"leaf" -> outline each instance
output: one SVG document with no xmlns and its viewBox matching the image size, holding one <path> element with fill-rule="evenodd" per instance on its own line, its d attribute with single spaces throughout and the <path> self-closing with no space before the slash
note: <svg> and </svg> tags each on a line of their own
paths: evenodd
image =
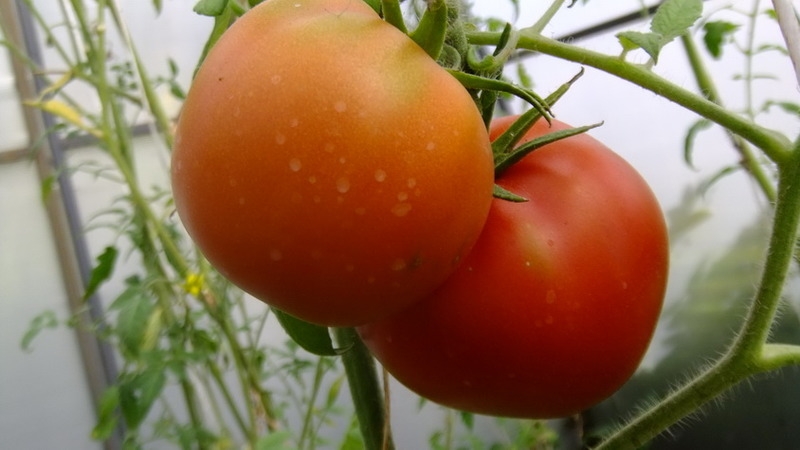
<svg viewBox="0 0 800 450">
<path fill-rule="evenodd" d="M 119 405 L 119 390 L 117 386 L 109 386 L 103 393 L 99 401 L 98 410 L 98 417 L 97 422 L 91 433 L 92 439 L 101 441 L 106 440 L 117 426 L 118 419 L 115 413 Z"/>
<path fill-rule="evenodd" d="M 163 8 L 163 0 L 153 0 L 153 5 L 157 13 L 159 14 L 162 12 Z"/>
<path fill-rule="evenodd" d="M 116 247 L 108 246 L 96 259 L 97 263 L 95 267 L 93 268 L 83 296 L 83 300 L 86 301 L 89 297 L 93 295 L 102 283 L 109 279 L 113 272 L 115 266 L 116 258 L 118 254 Z"/>
<path fill-rule="evenodd" d="M 656 11 L 650 25 L 650 32 L 645 33 L 633 31 L 629 31 L 618 33 L 617 37 L 626 52 L 640 47 L 657 63 L 661 49 L 675 38 L 685 33 L 702 16 L 702 0 L 666 0 Z"/>
<path fill-rule="evenodd" d="M 516 203 L 523 203 L 528 201 L 528 199 L 513 193 L 500 186 L 495 183 L 493 190 L 493 197 L 496 198 Z"/>
<path fill-rule="evenodd" d="M 46 204 L 51 194 L 58 179 L 56 175 L 50 175 L 42 180 L 41 185 L 41 200 L 43 204 Z"/>
<path fill-rule="evenodd" d="M 256 450 L 290 450 L 292 447 L 288 444 L 292 436 L 291 432 L 287 430 L 282 430 L 270 433 L 258 440 L 255 447 Z"/>
<path fill-rule="evenodd" d="M 335 349 L 327 327 L 322 326 L 309 323 L 275 308 L 271 308 L 277 319 L 280 324 L 289 336 L 293 340 L 301 347 L 310 353 L 321 356 L 334 356 L 341 353 Z"/>
<path fill-rule="evenodd" d="M 475 419 L 474 414 L 468 412 L 460 411 L 459 414 L 462 423 L 467 429 L 472 430 L 474 429 L 474 421 Z"/>
<path fill-rule="evenodd" d="M 344 380 L 347 378 L 343 375 L 335 379 L 328 390 L 328 394 L 326 400 L 326 408 L 332 408 L 335 404 L 339 396 Z"/>
<path fill-rule="evenodd" d="M 365 446 L 356 416 L 354 415 L 346 432 L 342 443 L 339 448 L 339 450 L 363 450 Z"/>
<path fill-rule="evenodd" d="M 742 169 L 741 165 L 733 165 L 724 168 L 719 171 L 708 179 L 709 180 L 704 181 L 698 189 L 702 196 L 715 184 L 723 178 L 736 172 Z"/>
<path fill-rule="evenodd" d="M 440 0 L 427 2 L 427 7 L 416 28 L 416 29 L 408 35 L 435 60 L 439 58 L 445 42 L 448 18 L 448 9 L 445 1 Z"/>
<path fill-rule="evenodd" d="M 141 285 L 131 285 L 110 305 L 109 309 L 118 311 L 116 323 L 114 331 L 117 335 L 124 350 L 128 351 L 133 357 L 138 356 L 143 348 L 142 346 L 145 341 L 145 336 L 148 331 L 145 325 L 150 321 L 150 317 L 156 312 L 154 305 L 147 296 Z"/>
<path fill-rule="evenodd" d="M 222 15 L 227 5 L 228 0 L 200 0 L 194 5 L 193 11 L 201 15 L 214 17 Z"/>
<path fill-rule="evenodd" d="M 656 63 L 661 49 L 665 43 L 662 35 L 654 33 L 646 33 L 631 31 L 617 33 L 617 37 L 625 50 L 631 50 L 639 48 L 643 49 Z"/>
<path fill-rule="evenodd" d="M 739 25 L 725 21 L 712 21 L 704 24 L 703 28 L 704 32 L 703 39 L 706 48 L 713 57 L 718 60 L 722 53 L 722 44 L 729 41 L 731 36 L 739 27 Z"/>
<path fill-rule="evenodd" d="M 789 114 L 800 116 L 800 104 L 792 102 L 786 101 L 767 101 L 762 109 L 763 110 L 767 110 L 774 106 L 777 106 L 785 112 Z"/>
<path fill-rule="evenodd" d="M 166 376 L 164 372 L 164 367 L 159 365 L 148 366 L 144 371 L 132 376 L 123 377 L 118 385 L 119 391 L 119 404 L 126 421 L 126 425 L 132 429 L 137 429 L 149 412 L 151 407 L 162 391 L 166 381 Z"/>
<path fill-rule="evenodd" d="M 50 310 L 41 313 L 33 318 L 21 341 L 21 348 L 25 351 L 31 351 L 31 344 L 34 338 L 39 335 L 40 332 L 46 329 L 53 329 L 57 327 L 58 321 L 55 312 Z"/>
<path fill-rule="evenodd" d="M 653 17 L 650 28 L 652 32 L 659 34 L 666 40 L 665 44 L 675 38 L 685 33 L 702 15 L 702 0 L 666 0 L 657 10 Z"/>
<path fill-rule="evenodd" d="M 25 105 L 35 107 L 60 118 L 66 122 L 98 138 L 102 138 L 102 133 L 98 130 L 87 125 L 83 120 L 83 118 L 78 110 L 59 100 L 46 100 L 42 101 L 27 101 L 23 102 Z"/>
<path fill-rule="evenodd" d="M 691 126 L 687 132 L 684 142 L 684 160 L 690 168 L 694 169 L 696 168 L 693 163 L 693 158 L 694 142 L 698 134 L 702 131 L 710 128 L 713 124 L 709 119 L 700 119 Z"/>
</svg>

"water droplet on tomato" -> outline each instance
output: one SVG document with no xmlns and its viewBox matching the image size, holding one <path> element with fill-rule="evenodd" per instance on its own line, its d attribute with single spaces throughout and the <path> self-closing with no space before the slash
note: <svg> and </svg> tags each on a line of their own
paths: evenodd
<svg viewBox="0 0 800 450">
<path fill-rule="evenodd" d="M 341 113 L 345 112 L 347 109 L 347 104 L 343 101 L 338 101 L 334 104 L 334 108 L 337 112 Z"/>
<path fill-rule="evenodd" d="M 350 183 L 348 179 L 344 177 L 340 178 L 336 181 L 336 188 L 338 192 L 343 194 L 348 192 L 350 188 Z"/>
<path fill-rule="evenodd" d="M 271 250 L 269 255 L 271 260 L 274 261 L 278 261 L 282 260 L 283 256 L 280 250 L 274 249 L 272 250 Z"/>
<path fill-rule="evenodd" d="M 275 74 L 276 75 L 272 75 L 270 79 L 271 83 L 275 85 L 279 84 L 282 80 L 282 79 L 281 75 Z"/>
<path fill-rule="evenodd" d="M 405 201 L 408 199 L 408 194 L 405 192 L 399 192 L 397 196 L 398 201 L 404 202 Z"/>
<path fill-rule="evenodd" d="M 401 258 L 397 258 L 399 259 L 394 260 L 391 266 L 391 270 L 396 271 L 400 271 L 406 268 L 406 261 Z"/>
<path fill-rule="evenodd" d="M 374 176 L 376 181 L 381 182 L 385 181 L 387 175 L 385 171 L 379 169 L 375 171 Z"/>
<path fill-rule="evenodd" d="M 391 211 L 395 216 L 402 217 L 408 214 L 409 212 L 412 208 L 411 204 L 407 203 L 398 203 L 392 207 Z"/>
<path fill-rule="evenodd" d="M 435 149 L 436 148 L 436 144 L 433 142 L 428 142 L 425 149 L 430 151 Z"/>
<path fill-rule="evenodd" d="M 275 137 L 275 142 L 279 145 L 283 145 L 286 141 L 287 139 L 285 135 L 281 133 L 277 133 Z"/>
<path fill-rule="evenodd" d="M 298 158 L 294 158 L 289 161 L 289 165 L 290 169 L 294 172 L 297 172 L 301 170 L 302 166 L 301 162 Z"/>
<path fill-rule="evenodd" d="M 415 178 L 409 178 L 407 181 L 407 185 L 409 189 L 413 189 L 416 186 L 417 182 Z"/>
</svg>

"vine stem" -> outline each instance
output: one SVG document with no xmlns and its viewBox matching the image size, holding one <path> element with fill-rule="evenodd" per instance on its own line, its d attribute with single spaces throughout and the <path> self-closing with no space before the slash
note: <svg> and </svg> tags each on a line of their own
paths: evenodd
<svg viewBox="0 0 800 450">
<path fill-rule="evenodd" d="M 547 25 L 552 19 L 561 7 L 562 7 L 566 0 L 554 0 L 550 6 L 534 25 L 528 28 L 530 31 L 537 34 L 541 33 Z"/>
<path fill-rule="evenodd" d="M 607 55 L 554 40 L 532 32 L 527 29 L 522 29 L 517 48 L 538 52 L 598 69 L 639 86 L 680 105 L 722 126 L 739 135 L 759 148 L 774 162 L 779 163 L 788 160 L 790 155 L 788 148 L 792 145 L 786 137 L 759 125 L 665 79 L 644 67 L 627 62 L 615 56 Z M 467 36 L 471 44 L 482 45 L 496 45 L 501 35 L 495 32 L 468 32 Z"/>
<path fill-rule="evenodd" d="M 734 147 L 739 153 L 741 157 L 741 165 L 755 180 L 769 202 L 774 202 L 777 194 L 772 180 L 758 160 L 752 149 L 747 142 L 738 135 L 728 132 L 729 137 Z M 715 84 L 707 70 L 692 38 L 688 33 L 684 33 L 680 38 L 686 52 L 699 89 L 707 99 L 723 107 L 722 101 Z"/>
<path fill-rule="evenodd" d="M 636 417 L 610 436 L 595 449 L 637 449 L 657 435 L 685 417 L 695 412 L 713 398 L 752 375 L 792 364 L 800 364 L 800 346 L 784 344 L 766 344 L 770 329 L 781 299 L 781 293 L 793 260 L 794 245 L 800 222 L 800 182 L 800 139 L 789 159 L 780 168 L 777 199 L 772 233 L 760 283 L 741 331 L 728 351 L 717 363 L 697 377 Z"/>
<path fill-rule="evenodd" d="M 341 356 L 345 370 L 361 433 L 363 437 L 366 450 L 390 450 L 394 448 L 389 429 L 387 425 L 388 419 L 374 359 L 353 328 L 334 328 L 333 332 L 339 347 L 349 349 Z"/>
</svg>

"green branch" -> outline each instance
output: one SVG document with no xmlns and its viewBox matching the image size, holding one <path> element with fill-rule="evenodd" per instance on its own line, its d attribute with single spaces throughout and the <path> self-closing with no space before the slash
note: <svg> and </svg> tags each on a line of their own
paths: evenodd
<svg viewBox="0 0 800 450">
<path fill-rule="evenodd" d="M 394 448 L 388 426 L 388 415 L 386 414 L 381 387 L 377 375 L 375 361 L 353 328 L 333 328 L 334 334 L 339 348 L 349 348 L 346 352 L 341 355 L 356 412 L 360 430 L 367 450 L 390 450 Z"/>
<path fill-rule="evenodd" d="M 625 61 L 617 57 L 603 54 L 564 43 L 522 29 L 517 48 L 538 52 L 598 69 L 633 83 L 658 95 L 674 102 L 726 128 L 763 150 L 768 157 L 777 163 L 785 161 L 790 157 L 788 149 L 791 144 L 786 137 L 756 124 L 698 95 L 680 87 L 645 68 Z M 492 45 L 497 43 L 500 37 L 499 33 L 489 32 L 472 32 L 467 34 L 470 43 L 478 45 Z"/>
<path fill-rule="evenodd" d="M 772 180 L 762 167 L 752 149 L 742 137 L 729 131 L 728 134 L 734 147 L 739 153 L 742 159 L 740 164 L 755 180 L 767 199 L 771 203 L 775 201 L 777 195 Z M 708 100 L 723 107 L 722 101 L 712 77 L 710 76 L 693 40 L 687 33 L 680 38 L 686 52 L 699 89 Z"/>
</svg>

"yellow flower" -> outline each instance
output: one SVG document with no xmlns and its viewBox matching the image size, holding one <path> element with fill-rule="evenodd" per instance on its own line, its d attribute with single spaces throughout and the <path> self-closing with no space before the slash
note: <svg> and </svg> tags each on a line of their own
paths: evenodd
<svg viewBox="0 0 800 450">
<path fill-rule="evenodd" d="M 204 285 L 204 275 L 195 273 L 189 273 L 186 277 L 183 287 L 186 292 L 193 296 L 198 296 L 203 289 Z"/>
</svg>

